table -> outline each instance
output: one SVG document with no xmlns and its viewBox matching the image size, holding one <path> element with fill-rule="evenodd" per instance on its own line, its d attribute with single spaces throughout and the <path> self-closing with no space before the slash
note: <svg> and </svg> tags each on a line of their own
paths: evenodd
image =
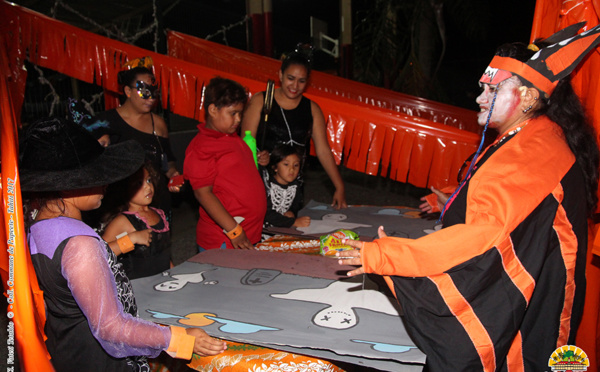
<svg viewBox="0 0 600 372">
<path fill-rule="evenodd" d="M 414 354 L 399 364 L 395 361 L 387 365 L 377 360 L 374 365 L 368 360 L 361 355 L 353 356 L 345 356 L 340 360 L 335 353 L 327 350 L 304 348 L 294 343 L 271 344 L 269 339 L 237 339 L 229 334 L 218 333 L 226 322 L 235 319 L 236 314 L 224 311 L 239 305 L 234 302 L 226 302 L 207 310 L 213 329 L 205 328 L 210 335 L 228 339 L 229 349 L 223 355 L 207 358 L 194 357 L 189 366 L 199 371 L 280 371 L 293 371 L 297 370 L 316 371 L 343 371 L 342 366 L 350 366 L 350 370 L 356 370 L 356 364 L 386 370 L 420 371 L 424 362 L 424 355 L 418 355 L 421 351 L 406 349 Z M 200 264 L 206 278 L 190 280 L 191 285 L 202 282 L 212 282 L 212 267 L 201 266 L 207 264 L 239 270 L 245 270 L 249 273 L 232 273 L 248 284 L 254 280 L 267 282 L 273 279 L 265 277 L 276 271 L 275 278 L 279 273 L 309 276 L 314 275 L 334 281 L 346 278 L 344 273 L 353 267 L 339 267 L 335 259 L 319 257 L 319 241 L 315 235 L 296 236 L 277 235 L 264 242 L 257 245 L 256 250 L 264 252 L 240 251 L 218 251 L 206 252 L 193 257 L 185 264 Z M 198 313 L 192 313 L 192 310 L 184 311 L 178 306 L 170 307 L 163 307 L 161 316 L 174 319 L 184 324 L 198 318 Z M 150 305 L 142 303 L 153 296 L 151 293 L 140 296 L 133 282 L 140 311 Z M 418 227 L 417 232 L 433 228 L 434 221 L 423 221 Z M 414 225 L 415 214 L 402 207 L 402 211 Z M 252 318 L 255 323 L 264 326 L 259 320 L 270 318 L 263 316 Z M 237 292 L 229 292 L 229 287 L 223 287 L 222 293 L 235 293 L 234 297 L 241 295 Z M 187 275 L 197 270 L 188 268 L 182 271 Z M 395 215 L 390 212 L 390 207 L 383 207 L 388 215 Z M 246 305 L 247 299 L 240 298 L 239 303 Z M 357 336 L 365 333 L 357 327 Z M 352 308 L 363 318 L 364 313 Z M 379 333 L 390 333 L 387 328 Z M 393 320 L 400 321 L 397 313 Z M 177 314 L 169 314 L 170 309 Z M 205 312 L 199 317 L 207 317 Z M 258 287 L 247 287 L 251 290 Z M 212 316 L 215 311 L 219 314 Z M 272 330 L 260 331 L 264 333 Z M 302 253 L 294 255 L 289 253 Z M 297 298 L 287 298 L 293 300 Z"/>
<path fill-rule="evenodd" d="M 161 323 L 184 326 L 201 326 L 210 335 L 238 343 L 257 345 L 293 354 L 308 355 L 323 361 L 332 360 L 385 370 L 406 371 L 421 371 L 425 357 L 414 345 L 408 336 L 399 316 L 398 304 L 380 291 L 378 284 L 366 277 L 349 278 L 344 275 L 353 266 L 339 266 L 334 258 L 311 255 L 238 250 L 214 250 L 201 253 L 164 274 L 132 281 L 141 318 Z M 203 365 L 209 362 L 200 360 Z"/>
</svg>

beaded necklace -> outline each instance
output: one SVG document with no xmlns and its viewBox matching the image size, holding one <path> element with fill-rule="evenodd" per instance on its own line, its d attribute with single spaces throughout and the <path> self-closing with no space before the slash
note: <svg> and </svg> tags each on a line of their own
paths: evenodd
<svg viewBox="0 0 600 372">
<path fill-rule="evenodd" d="M 528 121 L 523 124 L 523 125 L 516 127 L 513 129 L 509 131 L 503 136 L 499 139 L 494 142 L 493 145 L 495 147 L 499 146 L 502 142 L 508 138 L 513 136 L 520 131 L 530 122 Z"/>
<path fill-rule="evenodd" d="M 169 231 L 169 225 L 164 213 L 161 209 L 153 208 L 155 207 L 149 207 L 153 210 L 158 214 L 164 225 L 163 229 L 158 230 L 149 225 L 149 224 L 146 218 L 142 217 L 138 212 L 124 211 L 122 212 L 123 214 L 134 215 L 140 220 L 145 223 L 145 224 L 149 230 L 150 229 L 155 232 L 157 233 L 161 233 Z"/>
</svg>

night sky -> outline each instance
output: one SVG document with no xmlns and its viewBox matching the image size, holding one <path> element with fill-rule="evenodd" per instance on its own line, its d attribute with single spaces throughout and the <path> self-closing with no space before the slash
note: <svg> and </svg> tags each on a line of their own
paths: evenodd
<svg viewBox="0 0 600 372">
<path fill-rule="evenodd" d="M 535 2 L 531 0 L 520 1 L 512 0 L 494 1 L 480 0 L 473 1 L 474 7 L 470 9 L 480 21 L 482 30 L 475 35 L 468 35 L 459 21 L 446 14 L 444 19 L 447 30 L 447 48 L 438 79 L 450 104 L 476 110 L 474 99 L 479 93 L 478 81 L 483 71 L 492 57 L 496 47 L 505 42 L 519 41 L 528 42 L 531 31 Z M 273 0 L 273 28 L 274 58 L 293 49 L 297 43 L 310 41 L 310 15 L 329 23 L 329 36 L 339 37 L 339 0 Z M 166 27 L 203 38 L 216 32 L 222 27 L 238 22 L 244 17 L 246 11 L 245 0 L 226 0 L 214 2 L 201 1 L 201 11 L 199 2 L 183 1 L 164 18 Z M 246 49 L 247 45 L 244 26 L 238 26 L 227 33 L 227 44 L 236 48 Z M 317 63 L 316 69 L 335 69 L 335 61 L 323 53 L 317 53 L 316 59 Z M 352 5 L 354 14 L 362 7 L 370 5 L 372 0 L 354 0 Z M 226 43 L 221 35 L 210 40 L 221 43 Z M 358 20 L 353 20 L 354 26 Z"/>
</svg>

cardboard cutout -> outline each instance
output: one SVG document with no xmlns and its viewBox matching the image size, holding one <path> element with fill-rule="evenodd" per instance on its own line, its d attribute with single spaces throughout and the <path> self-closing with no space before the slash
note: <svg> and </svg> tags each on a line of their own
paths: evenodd
<svg viewBox="0 0 600 372">
<path fill-rule="evenodd" d="M 377 283 L 378 277 L 364 277 L 346 278 L 344 272 L 352 267 L 342 267 L 343 273 L 334 258 L 237 250 L 211 250 L 200 254 L 163 274 L 134 280 L 133 285 L 141 317 L 162 324 L 202 327 L 210 335 L 228 340 L 259 345 L 324 358 L 362 364 L 376 368 L 395 371 L 419 369 L 425 358 L 408 336 L 402 322 L 398 303 L 387 291 L 383 283 Z"/>
</svg>

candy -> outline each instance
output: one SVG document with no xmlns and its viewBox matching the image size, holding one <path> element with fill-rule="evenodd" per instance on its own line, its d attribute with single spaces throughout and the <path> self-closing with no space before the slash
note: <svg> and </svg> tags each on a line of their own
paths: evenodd
<svg viewBox="0 0 600 372">
<path fill-rule="evenodd" d="M 336 253 L 340 251 L 351 250 L 355 248 L 342 243 L 343 238 L 344 239 L 358 240 L 359 236 L 354 232 L 350 230 L 341 229 L 329 235 L 320 237 L 320 254 L 326 256 L 335 256 Z"/>
</svg>

